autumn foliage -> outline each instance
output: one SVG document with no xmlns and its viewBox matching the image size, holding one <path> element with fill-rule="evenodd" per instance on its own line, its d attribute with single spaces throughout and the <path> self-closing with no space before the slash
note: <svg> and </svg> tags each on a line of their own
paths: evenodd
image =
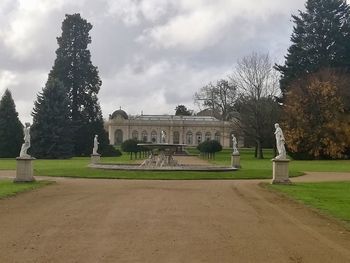
<svg viewBox="0 0 350 263">
<path fill-rule="evenodd" d="M 310 75 L 292 84 L 286 98 L 287 98 L 284 107 L 284 127 L 286 142 L 289 151 L 294 158 L 313 158 L 317 159 L 324 158 L 343 158 L 345 153 L 350 147 L 350 125 L 349 96 L 349 79 L 342 74 L 329 70 L 325 70 Z"/>
</svg>

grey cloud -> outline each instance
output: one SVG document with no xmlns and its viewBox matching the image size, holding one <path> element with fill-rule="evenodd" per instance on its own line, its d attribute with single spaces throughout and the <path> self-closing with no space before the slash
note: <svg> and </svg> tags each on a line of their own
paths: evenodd
<svg viewBox="0 0 350 263">
<path fill-rule="evenodd" d="M 303 7 L 304 0 L 290 1 L 284 5 L 278 0 L 272 11 L 264 5 L 264 12 L 256 12 L 252 9 L 251 15 L 239 11 L 242 5 L 237 5 L 237 9 L 233 14 L 216 27 L 212 34 L 203 33 L 200 40 L 181 42 L 175 45 L 154 45 L 153 40 L 146 37 L 148 32 L 172 22 L 177 17 L 193 11 L 194 4 L 187 1 L 157 0 L 130 1 L 126 0 L 104 0 L 100 1 L 86 0 L 71 1 L 59 0 L 62 4 L 37 17 L 30 18 L 36 23 L 32 31 L 26 33 L 25 39 L 35 46 L 23 56 L 17 56 L 15 46 L 5 46 L 5 39 L 0 39 L 0 72 L 9 71 L 16 76 L 13 83 L 6 85 L 13 91 L 21 118 L 26 121 L 30 120 L 30 112 L 37 94 L 44 85 L 48 74 L 54 62 L 57 46 L 56 39 L 61 33 L 61 25 L 65 13 L 79 13 L 94 25 L 91 32 L 92 44 L 88 47 L 91 51 L 93 64 L 98 67 L 103 84 L 99 96 L 102 109 L 105 117 L 121 106 L 133 115 L 141 112 L 158 114 L 173 113 L 176 104 L 184 104 L 194 109 L 193 94 L 204 85 L 211 81 L 226 77 L 232 70 L 236 60 L 254 51 L 267 52 L 280 62 L 288 49 L 292 26 L 290 15 Z M 15 16 L 18 4 L 9 0 L 0 12 L 7 15 L 0 19 L 5 29 L 9 27 Z M 198 1 L 197 9 L 204 8 L 210 10 L 210 1 Z M 222 0 L 218 6 L 232 6 L 233 2 Z M 127 22 L 127 15 L 135 16 L 133 24 Z M 118 5 L 124 5 L 123 12 L 118 11 Z M 0 80 L 0 93 L 5 88 Z M 192 30 L 196 30 L 196 25 L 188 25 Z M 127 12 L 129 3 L 131 12 L 137 12 L 129 14 Z M 112 9 L 113 5 L 117 5 L 117 11 Z M 252 5 L 242 0 L 242 4 Z M 152 6 L 158 8 L 152 12 Z M 205 41 L 211 42 L 206 46 Z M 16 45 L 23 45 L 21 41 Z M 176 37 L 175 33 L 170 37 Z"/>
</svg>

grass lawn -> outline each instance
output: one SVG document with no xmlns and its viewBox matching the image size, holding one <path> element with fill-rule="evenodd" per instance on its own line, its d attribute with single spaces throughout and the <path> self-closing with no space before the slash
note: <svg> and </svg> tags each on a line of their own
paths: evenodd
<svg viewBox="0 0 350 263">
<path fill-rule="evenodd" d="M 16 195 L 18 193 L 31 190 L 50 184 L 54 183 L 53 182 L 45 181 L 39 181 L 27 183 L 15 183 L 14 184 L 12 180 L 0 180 L 0 199 L 2 198 Z"/>
<path fill-rule="evenodd" d="M 197 172 L 177 171 L 165 172 L 143 171 L 123 171 L 101 170 L 93 169 L 86 167 L 90 162 L 90 157 L 79 157 L 66 160 L 34 160 L 34 172 L 36 176 L 51 176 L 74 177 L 99 178 L 137 179 L 272 179 L 272 164 L 271 160 L 273 156 L 272 150 L 264 150 L 265 159 L 261 160 L 253 158 L 254 153 L 252 149 L 242 149 L 240 152 L 242 169 L 234 172 Z M 350 172 L 350 161 L 292 161 L 290 164 L 290 177 L 302 175 L 303 171 L 327 171 Z M 223 166 L 230 166 L 231 153 L 231 149 L 226 149 L 221 152 L 216 154 L 215 160 L 210 160 L 212 163 Z M 124 154 L 120 157 L 105 157 L 100 160 L 105 163 L 121 163 L 126 164 L 135 163 L 135 160 L 130 160 L 129 154 Z M 14 159 L 0 159 L 0 170 L 14 170 L 16 165 Z M 198 151 L 194 148 L 189 148 L 189 153 L 198 154 Z"/>
<path fill-rule="evenodd" d="M 329 182 L 325 183 L 300 183 L 286 186 L 284 185 L 270 185 L 269 187 L 277 190 L 282 192 L 295 199 L 304 203 L 309 206 L 319 209 L 323 213 L 330 215 L 350 223 L 350 182 Z"/>
</svg>

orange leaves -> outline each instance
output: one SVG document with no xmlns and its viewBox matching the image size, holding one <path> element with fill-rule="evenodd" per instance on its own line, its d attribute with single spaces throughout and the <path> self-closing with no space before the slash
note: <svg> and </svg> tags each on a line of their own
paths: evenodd
<svg viewBox="0 0 350 263">
<path fill-rule="evenodd" d="M 342 158 L 344 152 L 350 145 L 350 129 L 349 112 L 345 112 L 344 101 L 342 95 L 342 91 L 348 88 L 344 75 L 339 74 L 326 70 L 310 75 L 304 79 L 293 83 L 288 94 L 284 108 L 284 122 L 286 142 L 289 150 L 294 153 L 301 153 L 306 154 L 315 158 Z"/>
</svg>

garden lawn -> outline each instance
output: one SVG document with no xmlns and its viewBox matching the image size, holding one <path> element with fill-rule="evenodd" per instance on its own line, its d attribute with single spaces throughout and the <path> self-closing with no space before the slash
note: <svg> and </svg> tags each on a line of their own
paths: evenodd
<svg viewBox="0 0 350 263">
<path fill-rule="evenodd" d="M 350 223 L 350 182 L 329 182 L 325 183 L 300 183 L 286 186 L 284 185 L 274 185 L 268 186 L 282 192 L 295 199 L 304 203 L 309 206 L 319 209 L 323 213 L 330 215 Z"/>
<path fill-rule="evenodd" d="M 0 180 L 0 199 L 2 198 L 16 195 L 18 193 L 31 190 L 50 184 L 54 183 L 53 182 L 45 181 L 40 181 L 24 183 L 15 183 L 14 184 L 12 180 Z"/>
<path fill-rule="evenodd" d="M 73 177 L 98 178 L 133 179 L 272 179 L 272 164 L 273 152 L 269 149 L 264 150 L 265 159 L 258 159 L 254 158 L 254 149 L 240 149 L 242 169 L 234 172 L 198 172 L 176 171 L 159 172 L 149 171 L 128 171 L 104 170 L 92 169 L 87 167 L 90 162 L 90 157 L 78 157 L 66 160 L 34 160 L 34 172 L 36 176 L 50 176 Z M 350 160 L 344 161 L 291 161 L 290 166 L 290 177 L 302 175 L 304 171 L 319 171 L 346 172 L 350 172 Z M 210 160 L 211 163 L 222 166 L 230 166 L 231 162 L 231 149 L 225 149 L 221 152 L 217 153 L 214 160 Z M 101 160 L 104 163 L 109 163 L 132 164 L 141 160 L 130 160 L 130 156 L 125 153 L 119 157 L 102 157 Z M 0 170 L 14 170 L 16 166 L 15 159 L 0 159 Z M 198 150 L 194 148 L 188 148 L 187 151 L 193 154 L 198 154 Z"/>
</svg>

